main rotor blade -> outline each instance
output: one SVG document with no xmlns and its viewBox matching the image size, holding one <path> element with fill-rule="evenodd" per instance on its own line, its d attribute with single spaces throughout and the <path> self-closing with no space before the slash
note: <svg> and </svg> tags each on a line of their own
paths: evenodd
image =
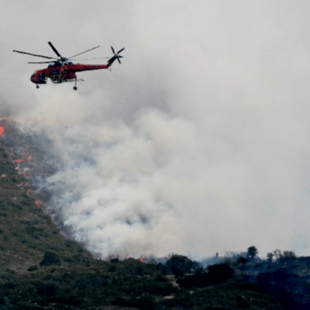
<svg viewBox="0 0 310 310">
<path fill-rule="evenodd" d="M 75 59 L 70 58 L 68 59 L 75 61 L 79 60 L 77 61 L 82 60 L 90 60 L 99 59 L 110 58 L 112 57 L 102 57 L 98 58 L 91 58 L 77 59 L 73 58 Z"/>
<path fill-rule="evenodd" d="M 54 57 L 52 57 L 40 55 L 30 53 L 14 50 L 13 51 L 13 52 L 17 52 L 18 53 L 30 55 L 34 56 L 39 57 L 50 59 L 57 59 Z"/>
<path fill-rule="evenodd" d="M 113 54 L 115 54 L 115 52 L 112 46 L 111 47 Z"/>
<path fill-rule="evenodd" d="M 62 57 L 56 49 L 52 44 L 53 43 L 49 42 L 48 43 L 51 47 L 53 50 L 57 55 L 57 57 L 58 55 L 61 59 Z"/>
<path fill-rule="evenodd" d="M 75 55 L 68 58 L 69 59 L 80 55 L 95 49 L 100 47 L 101 46 L 97 46 L 95 47 L 90 49 Z"/>
<path fill-rule="evenodd" d="M 118 54 L 124 50 L 126 48 L 123 48 L 116 53 Z"/>
<path fill-rule="evenodd" d="M 28 62 L 28 64 L 36 64 L 49 63 L 55 63 L 55 61 L 48 61 L 46 62 Z"/>
<path fill-rule="evenodd" d="M 118 61 L 121 65 L 121 62 L 118 56 L 117 58 Z"/>
<path fill-rule="evenodd" d="M 94 58 L 82 59 L 70 59 L 73 60 L 87 60 L 102 59 L 110 59 L 113 57 L 109 56 L 107 57 Z M 116 56 L 119 58 L 123 58 L 123 56 L 119 55 L 120 56 Z"/>
</svg>

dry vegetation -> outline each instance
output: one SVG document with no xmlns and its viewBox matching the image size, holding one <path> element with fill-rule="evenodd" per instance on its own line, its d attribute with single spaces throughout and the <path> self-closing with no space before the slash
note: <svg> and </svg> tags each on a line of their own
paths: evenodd
<svg viewBox="0 0 310 310">
<path fill-rule="evenodd" d="M 188 309 L 198 310 L 203 309 L 285 309 L 275 299 L 253 284 L 242 282 L 235 277 L 234 270 L 225 263 L 206 270 L 185 256 L 173 255 L 165 264 L 151 263 L 144 263 L 132 258 L 121 261 L 117 259 L 109 261 L 97 260 L 79 244 L 64 237 L 48 215 L 36 205 L 34 199 L 27 195 L 27 187 L 19 185 L 27 183 L 24 177 L 18 174 L 12 161 L 0 144 L 0 305 L 0 309 L 103 309 L 107 310 L 128 309 L 156 309 L 160 310 L 171 309 L 175 310 Z"/>
</svg>

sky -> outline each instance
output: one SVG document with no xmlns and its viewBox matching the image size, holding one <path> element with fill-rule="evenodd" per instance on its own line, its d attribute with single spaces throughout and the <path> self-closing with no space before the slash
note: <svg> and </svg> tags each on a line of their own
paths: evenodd
<svg viewBox="0 0 310 310">
<path fill-rule="evenodd" d="M 3 46 L 0 52 L 1 79 L 0 88 L 0 114 L 10 115 L 23 132 L 42 133 L 52 141 L 62 168 L 45 180 L 43 185 L 54 193 L 49 208 L 59 213 L 75 239 L 83 243 L 91 251 L 104 257 L 115 254 L 137 257 L 151 254 L 159 256 L 176 253 L 198 258 L 226 252 L 241 252 L 254 245 L 262 257 L 276 249 L 293 251 L 298 255 L 309 255 L 310 179 L 309 113 L 310 47 L 309 19 L 310 3 L 306 1 L 249 1 L 243 0 L 185 1 L 181 0 L 159 1 L 138 0 L 126 1 L 33 1 L 1 0 L 0 37 Z M 111 72 L 104 70 L 79 73 L 78 91 L 72 90 L 73 83 L 42 85 L 38 91 L 30 80 L 32 72 L 45 66 L 26 63 L 43 59 L 11 52 L 17 50 L 54 57 L 48 41 L 52 42 L 62 56 L 70 56 L 99 45 L 97 49 L 80 58 L 112 56 L 110 46 L 117 50 L 124 47 L 122 64 L 114 63 Z M 105 59 L 78 61 L 98 64 Z"/>
</svg>

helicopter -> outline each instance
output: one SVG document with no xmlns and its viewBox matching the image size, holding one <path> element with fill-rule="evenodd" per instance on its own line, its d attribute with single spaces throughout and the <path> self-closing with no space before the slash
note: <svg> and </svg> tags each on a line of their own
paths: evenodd
<svg viewBox="0 0 310 310">
<path fill-rule="evenodd" d="M 21 51 L 13 50 L 13 52 L 34 56 L 43 58 L 50 59 L 49 61 L 39 62 L 27 62 L 30 64 L 35 64 L 50 63 L 47 68 L 35 71 L 30 78 L 31 82 L 35 83 L 38 90 L 39 85 L 46 84 L 48 77 L 55 84 L 66 82 L 75 82 L 73 89 L 77 91 L 77 81 L 84 81 L 81 79 L 77 80 L 76 72 L 104 69 L 109 69 L 112 64 L 116 59 L 121 64 L 120 58 L 124 58 L 119 54 L 126 48 L 123 48 L 116 53 L 113 47 L 111 45 L 111 49 L 113 53 L 113 57 L 104 57 L 109 59 L 106 65 L 101 65 L 73 64 L 71 60 L 75 60 L 73 58 L 81 55 L 95 49 L 99 47 L 99 46 L 90 49 L 80 53 L 67 58 L 62 56 L 57 50 L 51 42 L 47 42 L 58 57 L 59 58 L 34 54 Z"/>
</svg>

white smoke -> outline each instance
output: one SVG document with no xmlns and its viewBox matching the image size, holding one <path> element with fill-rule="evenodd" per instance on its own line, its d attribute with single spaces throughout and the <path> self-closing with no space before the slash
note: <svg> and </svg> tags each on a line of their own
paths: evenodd
<svg viewBox="0 0 310 310">
<path fill-rule="evenodd" d="M 231 1 L 137 1 L 127 5 L 93 0 L 92 4 L 55 1 L 64 9 L 57 11 L 57 23 L 53 14 L 56 4 L 48 2 L 35 7 L 22 3 L 18 13 L 13 2 L 2 2 L 6 9 L 0 21 L 2 42 L 7 49 L 1 50 L 1 66 L 4 80 L 0 90 L 14 120 L 30 124 L 32 133 L 45 133 L 53 143 L 52 152 L 57 151 L 61 169 L 44 183 L 54 194 L 49 208 L 58 211 L 76 239 L 83 241 L 90 250 L 106 255 L 112 253 L 136 256 L 150 254 L 163 255 L 173 252 L 203 256 L 226 251 L 244 251 L 250 246 L 256 246 L 261 256 L 277 248 L 295 251 L 297 255 L 306 255 L 310 248 L 308 227 L 310 172 L 308 137 L 309 133 L 309 74 L 310 70 L 308 2 L 303 1 L 299 4 L 280 1 L 238 1 L 238 5 Z M 32 72 L 25 62 L 31 60 L 24 55 L 12 54 L 13 49 L 22 50 L 45 55 L 53 55 L 46 41 L 51 41 L 65 57 L 99 44 L 104 45 L 101 54 L 93 53 L 94 57 L 110 55 L 109 44 L 116 49 L 125 47 L 122 65 L 114 64 L 113 73 L 98 71 L 79 75 L 86 82 L 78 85 L 78 92 L 73 92 L 72 85 L 47 85 L 36 91 L 28 80 Z M 38 25 L 53 25 L 43 31 Z M 20 37 L 21 26 L 25 35 Z M 9 37 L 4 29 L 10 29 Z"/>
<path fill-rule="evenodd" d="M 49 178 L 47 187 L 56 194 L 51 209 L 58 205 L 66 226 L 70 226 L 72 234 L 76 239 L 85 243 L 90 250 L 103 256 L 113 253 L 135 256 L 145 254 L 166 254 L 172 251 L 180 252 L 183 246 L 180 242 L 185 231 L 177 206 L 181 208 L 189 202 L 188 192 L 192 190 L 193 184 L 188 184 L 188 178 L 198 133 L 196 126 L 187 120 L 171 116 L 155 110 L 148 110 L 139 115 L 131 127 L 124 124 L 108 124 L 101 125 L 83 124 L 72 124 L 70 128 L 58 130 L 45 124 L 39 126 L 38 130 L 44 129 L 47 134 L 55 143 L 55 147 L 61 150 L 63 163 L 65 168 Z M 58 187 L 60 192 L 55 191 Z"/>
</svg>

